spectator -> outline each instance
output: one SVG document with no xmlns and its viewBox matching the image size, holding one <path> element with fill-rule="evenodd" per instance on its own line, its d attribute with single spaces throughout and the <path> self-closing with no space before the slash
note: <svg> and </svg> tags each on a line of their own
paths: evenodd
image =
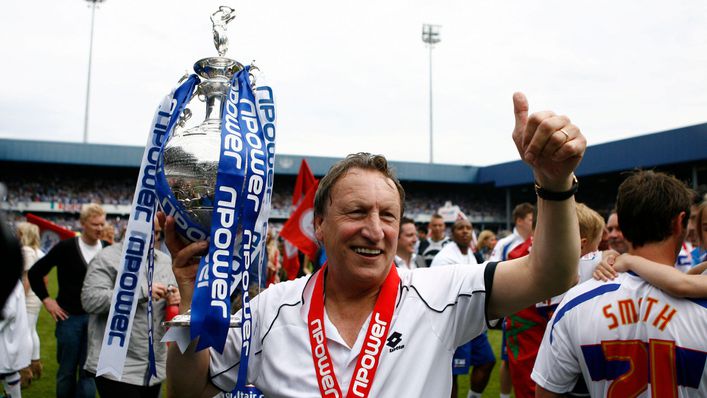
<svg viewBox="0 0 707 398">
<path fill-rule="evenodd" d="M 521 203 L 514 208 L 512 215 L 514 226 L 512 233 L 498 241 L 490 257 L 489 261 L 505 261 L 509 259 L 509 253 L 525 242 L 530 239 L 533 231 L 535 207 L 529 203 Z M 512 391 L 512 384 L 511 377 L 507 362 L 508 360 L 506 345 L 505 319 L 502 324 L 503 325 L 501 349 L 501 362 L 499 370 L 501 398 L 509 398 Z"/>
<path fill-rule="evenodd" d="M 592 274 L 598 262 L 602 259 L 602 255 L 598 248 L 602 239 L 604 230 L 606 230 L 603 218 L 596 211 L 581 203 L 577 203 L 577 214 L 579 223 L 581 244 L 581 256 L 579 266 L 579 284 L 592 278 Z"/>
<path fill-rule="evenodd" d="M 83 207 L 79 218 L 84 231 L 81 236 L 67 239 L 58 243 L 30 269 L 28 276 L 31 287 L 56 322 L 57 358 L 59 365 L 56 377 L 56 398 L 70 397 L 91 398 L 95 397 L 95 382 L 83 369 L 86 360 L 88 316 L 81 305 L 81 290 L 88 264 L 102 248 L 102 243 L 99 238 L 105 221 L 105 212 L 98 204 L 91 204 Z M 56 265 L 59 291 L 56 300 L 51 298 L 44 283 L 44 278 Z"/>
<path fill-rule="evenodd" d="M 280 272 L 282 268 L 280 251 L 278 247 L 277 238 L 275 240 L 272 226 L 268 228 L 266 240 L 267 270 L 266 274 L 267 278 L 266 287 L 280 282 Z"/>
<path fill-rule="evenodd" d="M 452 372 L 453 376 L 451 398 L 457 397 L 458 381 L 458 375 L 469 375 L 469 367 L 473 366 L 470 376 L 470 389 L 468 393 L 468 398 L 480 398 L 487 385 L 496 360 L 488 340 L 487 333 L 484 332 L 456 349 L 453 359 Z M 470 222 L 464 218 L 455 222 L 452 229 L 452 242 L 444 247 L 434 258 L 431 267 L 456 264 L 477 264 L 476 259 L 470 248 L 473 230 Z"/>
<path fill-rule="evenodd" d="M 394 261 L 397 267 L 403 267 L 409 269 L 413 269 L 425 266 L 423 258 L 415 253 L 415 247 L 418 242 L 417 238 L 415 225 L 412 219 L 404 217 L 400 223 L 396 255 Z"/>
<path fill-rule="evenodd" d="M 104 246 L 112 245 L 114 243 L 115 239 L 115 227 L 112 223 L 108 222 L 106 222 L 103 229 L 102 230 L 100 238 L 104 242 Z"/>
<path fill-rule="evenodd" d="M 101 398 L 122 397 L 132 397 L 155 398 L 159 396 L 161 385 L 165 378 L 166 346 L 161 340 L 166 328 L 162 324 L 165 318 L 167 305 L 179 305 L 180 298 L 178 290 L 172 286 L 177 285 L 171 270 L 170 257 L 155 249 L 152 291 L 153 306 L 152 323 L 154 336 L 153 343 L 157 376 L 149 377 L 147 309 L 148 305 L 147 267 L 143 268 L 142 284 L 137 293 L 138 301 L 133 320 L 133 325 L 128 346 L 122 378 L 117 380 L 109 373 L 99 376 L 95 376 L 117 275 L 122 266 L 122 258 L 123 242 L 107 247 L 98 253 L 89 264 L 81 291 L 81 302 L 85 310 L 90 314 L 88 328 L 88 352 L 84 369 L 95 378 L 96 386 Z M 159 223 L 155 223 L 156 232 L 161 230 Z"/>
<path fill-rule="evenodd" d="M 696 193 L 693 194 L 693 201 L 690 210 L 690 215 L 688 223 L 686 238 L 681 248 L 676 265 L 676 269 L 686 272 L 696 265 L 707 259 L 707 252 L 700 248 L 698 230 L 696 227 L 696 219 L 702 199 L 702 197 Z"/>
<path fill-rule="evenodd" d="M 482 263 L 489 260 L 492 252 L 497 243 L 497 239 L 495 234 L 489 230 L 484 230 L 480 232 L 477 241 L 477 245 L 475 254 L 477 263 Z"/>
<path fill-rule="evenodd" d="M 428 228 L 429 236 L 426 240 L 420 242 L 418 253 L 423 256 L 426 266 L 430 266 L 436 254 L 449 242 L 449 238 L 445 234 L 446 227 L 443 218 L 440 214 L 436 213 L 431 216 Z"/>
<path fill-rule="evenodd" d="M 613 209 L 610 214 L 607 220 L 606 226 L 609 234 L 608 239 L 609 248 L 621 254 L 628 252 L 628 246 L 625 240 L 619 223 L 618 216 L 615 209 Z"/>
<path fill-rule="evenodd" d="M 421 242 L 426 240 L 428 236 L 428 229 L 427 225 L 421 224 L 416 226 L 417 232 L 417 241 L 415 245 L 415 252 L 419 254 L 419 250 L 420 242 Z"/>
<path fill-rule="evenodd" d="M 29 281 L 27 277 L 28 272 L 38 259 L 45 255 L 39 248 L 40 242 L 38 226 L 27 222 L 22 222 L 17 225 L 17 236 L 22 246 L 22 251 L 24 263 L 24 270 L 22 280 L 24 288 L 28 323 L 29 330 L 32 342 L 32 347 L 31 366 L 24 369 L 21 373 L 23 380 L 22 382 L 23 386 L 29 384 L 30 379 L 40 379 L 43 368 L 40 355 L 40 342 L 36 328 L 37 322 L 41 308 L 41 302 L 29 285 Z"/>
</svg>

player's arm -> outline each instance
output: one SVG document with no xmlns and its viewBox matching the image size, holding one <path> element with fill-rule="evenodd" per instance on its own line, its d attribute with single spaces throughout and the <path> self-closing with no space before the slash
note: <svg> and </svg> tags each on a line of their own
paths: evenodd
<svg viewBox="0 0 707 398">
<path fill-rule="evenodd" d="M 615 279 L 618 275 L 616 271 L 612 266 L 608 264 L 607 259 L 611 257 L 615 257 L 621 255 L 616 251 L 610 249 L 602 252 L 602 259 L 599 263 L 595 268 L 592 275 L 594 279 L 599 280 L 606 281 Z"/>
<path fill-rule="evenodd" d="M 707 261 L 704 262 L 699 264 L 691 268 L 687 271 L 687 274 L 694 275 L 699 275 L 703 273 L 707 270 Z"/>
<path fill-rule="evenodd" d="M 206 350 L 195 351 L 196 341 L 192 341 L 187 350 L 181 354 L 177 344 L 171 344 L 168 349 L 167 366 L 166 366 L 169 397 L 212 397 L 221 392 L 210 382 L 209 375 L 210 353 Z M 191 303 L 198 263 L 194 257 L 203 253 L 208 246 L 206 241 L 197 242 L 187 245 L 182 242 L 175 232 L 175 220 L 171 217 L 165 219 L 164 214 L 160 213 L 158 219 L 165 233 L 165 241 L 172 255 L 172 268 L 178 287 L 181 298 L 180 307 L 180 313 L 184 313 L 188 310 Z"/>
<path fill-rule="evenodd" d="M 641 276 L 644 280 L 674 296 L 681 297 L 707 297 L 707 275 L 688 275 L 681 272 L 673 267 L 651 261 L 642 257 L 628 254 L 624 254 L 616 257 L 608 257 L 606 260 L 609 265 L 613 265 L 614 270 L 621 272 L 632 271 Z"/>
<path fill-rule="evenodd" d="M 580 238 L 574 198 L 556 201 L 538 198 L 538 219 L 533 242 L 533 248 L 529 256 L 502 263 L 496 269 L 488 312 L 491 317 L 508 314 L 563 292 L 570 288 L 576 280 L 577 270 L 580 253 Z M 516 121 L 513 138 L 520 155 L 532 167 L 536 182 L 547 191 L 562 192 L 570 190 L 573 183 L 573 172 L 579 163 L 586 148 L 586 141 L 577 127 L 570 123 L 567 117 L 548 112 L 539 112 L 528 117 L 528 103 L 523 94 L 515 93 L 514 98 Z"/>
</svg>

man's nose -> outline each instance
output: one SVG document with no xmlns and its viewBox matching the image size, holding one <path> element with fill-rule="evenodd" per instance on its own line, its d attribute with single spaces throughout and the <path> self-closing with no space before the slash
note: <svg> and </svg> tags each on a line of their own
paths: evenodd
<svg viewBox="0 0 707 398">
<path fill-rule="evenodd" d="M 366 218 L 366 225 L 364 226 L 362 235 L 368 239 L 375 242 L 383 239 L 384 234 L 382 228 L 382 224 L 380 219 L 377 215 L 373 214 Z"/>
</svg>

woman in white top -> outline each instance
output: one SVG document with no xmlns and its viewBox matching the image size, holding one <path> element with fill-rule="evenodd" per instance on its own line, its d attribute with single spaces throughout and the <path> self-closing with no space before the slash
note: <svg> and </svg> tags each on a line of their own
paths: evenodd
<svg viewBox="0 0 707 398">
<path fill-rule="evenodd" d="M 24 286 L 26 308 L 28 324 L 32 340 L 32 344 L 31 371 L 24 370 L 23 375 L 23 379 L 28 376 L 35 379 L 41 378 L 42 368 L 42 364 L 40 360 L 40 342 L 36 327 L 38 318 L 42 303 L 30 287 L 27 277 L 27 273 L 37 260 L 45 255 L 39 248 L 40 244 L 39 229 L 37 225 L 26 222 L 22 222 L 17 225 L 17 236 L 22 246 L 22 253 L 24 261 L 24 269 L 22 281 Z"/>
</svg>

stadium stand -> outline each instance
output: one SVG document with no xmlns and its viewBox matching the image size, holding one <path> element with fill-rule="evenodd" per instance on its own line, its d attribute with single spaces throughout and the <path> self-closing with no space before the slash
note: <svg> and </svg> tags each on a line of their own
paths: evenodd
<svg viewBox="0 0 707 398">
<path fill-rule="evenodd" d="M 94 202 L 103 204 L 112 220 L 120 226 L 128 213 L 142 151 L 142 147 L 0 139 L 0 180 L 8 186 L 8 199 L 0 208 L 11 211 L 10 220 L 21 220 L 24 212 L 35 212 L 71 228 L 77 227 L 76 216 L 82 204 Z M 391 161 L 407 193 L 406 214 L 419 222 L 426 222 L 431 214 L 448 202 L 458 206 L 472 221 L 477 229 L 510 229 L 509 212 L 515 204 L 525 201 L 535 202 L 532 176 L 521 160 L 484 167 Z M 605 215 L 611 208 L 619 185 L 628 171 L 639 168 L 665 171 L 675 175 L 699 191 L 707 191 L 707 123 L 590 146 L 577 172 L 581 182 L 577 199 Z M 294 209 L 291 203 L 291 195 L 301 159 L 306 158 L 316 177 L 322 176 L 338 158 L 277 154 L 272 217 L 275 222 L 285 221 Z M 85 166 L 90 166 L 96 171 L 86 175 Z"/>
</svg>

